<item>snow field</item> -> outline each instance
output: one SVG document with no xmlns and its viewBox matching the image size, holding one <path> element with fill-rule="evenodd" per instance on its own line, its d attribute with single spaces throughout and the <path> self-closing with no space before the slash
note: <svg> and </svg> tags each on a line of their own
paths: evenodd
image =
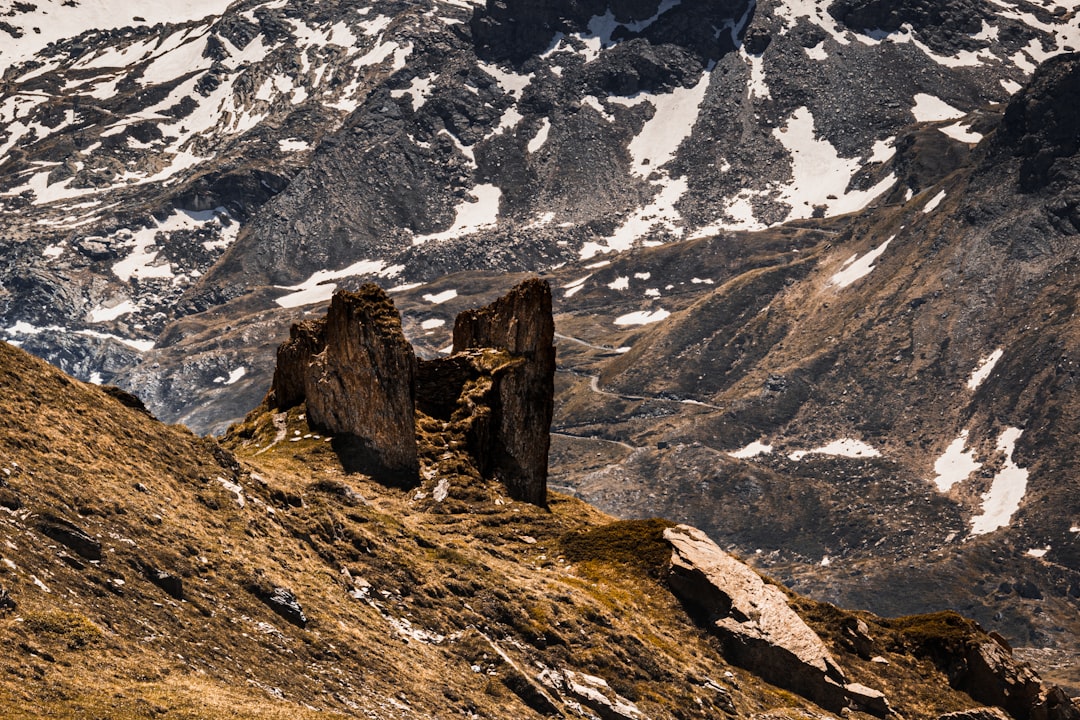
<svg viewBox="0 0 1080 720">
<path fill-rule="evenodd" d="M 276 299 L 276 304 L 284 308 L 293 308 L 326 301 L 330 299 L 337 288 L 337 284 L 332 281 L 354 276 L 373 275 L 384 278 L 393 277 L 403 270 L 403 266 L 389 266 L 383 261 L 362 260 L 339 270 L 318 270 L 305 281 L 295 286 L 285 286 L 280 289 L 293 291 Z"/>
<path fill-rule="evenodd" d="M 969 390 L 974 391 L 980 386 L 985 379 L 989 377 L 997 363 L 1003 355 L 1003 350 L 998 348 L 989 355 L 981 359 L 979 364 L 973 371 L 968 380 L 966 385 Z"/>
<path fill-rule="evenodd" d="M 828 284 L 842 289 L 849 286 L 855 282 L 871 273 L 877 267 L 873 264 L 881 256 L 895 237 L 895 234 L 875 248 L 871 250 L 861 257 L 853 254 L 844 264 L 841 270 L 830 277 Z"/>
<path fill-rule="evenodd" d="M 809 450 L 800 450 L 792 452 L 788 456 L 789 460 L 799 461 L 808 455 L 815 454 L 854 458 L 867 458 L 880 457 L 881 453 L 871 446 L 857 439 L 846 438 L 835 440 L 823 446 Z"/>
<path fill-rule="evenodd" d="M 988 491 L 982 495 L 982 512 L 971 519 L 971 535 L 975 536 L 989 533 L 1009 525 L 1013 514 L 1017 511 L 1026 492 L 1029 471 L 1018 466 L 1013 459 L 1015 444 L 1024 431 L 1011 426 L 1003 431 L 996 446 L 998 451 L 1005 454 L 1005 461 L 1002 468 L 995 476 Z"/>
</svg>

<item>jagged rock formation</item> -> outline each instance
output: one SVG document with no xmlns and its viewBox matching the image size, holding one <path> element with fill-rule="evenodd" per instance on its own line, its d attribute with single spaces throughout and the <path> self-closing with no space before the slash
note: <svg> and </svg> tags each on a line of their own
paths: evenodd
<svg viewBox="0 0 1080 720">
<path fill-rule="evenodd" d="M 420 468 L 417 434 L 422 432 L 416 410 L 442 423 L 435 435 L 454 436 L 465 445 L 479 476 L 501 480 L 512 498 L 545 506 L 549 437 L 553 406 L 555 359 L 550 286 L 535 278 L 522 283 L 487 307 L 462 313 L 455 323 L 453 355 L 420 362 L 402 333 L 400 317 L 387 294 L 376 285 L 366 285 L 357 292 L 337 291 L 324 318 L 293 325 L 289 340 L 280 346 L 274 380 L 264 406 L 274 410 L 287 410 L 304 403 L 311 428 L 331 434 L 340 457 L 348 469 L 408 484 L 416 482 Z M 426 463 L 433 466 L 449 443 L 446 439 L 433 442 Z"/>
<path fill-rule="evenodd" d="M 664 531 L 664 537 L 673 547 L 669 584 L 680 599 L 707 619 L 708 627 L 721 637 L 728 658 L 777 684 L 796 691 L 835 712 L 851 705 L 883 718 L 890 710 L 882 692 L 849 682 L 822 640 L 789 606 L 785 594 L 779 587 L 767 583 L 753 570 L 726 553 L 697 528 L 681 525 Z"/>
<path fill-rule="evenodd" d="M 533 279 L 516 286 L 506 295 L 485 308 L 465 311 L 456 318 L 453 334 L 453 352 L 457 354 L 483 348 L 493 348 L 504 351 L 519 361 L 506 369 L 493 389 L 492 428 L 478 448 L 478 456 L 484 459 L 484 473 L 498 477 L 507 487 L 512 497 L 543 506 L 546 496 L 547 466 L 554 401 L 555 350 L 551 291 L 547 282 Z"/>
<path fill-rule="evenodd" d="M 416 357 L 402 332 L 400 318 L 389 297 L 379 286 L 368 284 L 355 293 L 336 292 L 325 318 L 293 326 L 290 340 L 279 348 L 279 362 L 267 403 L 271 408 L 286 410 L 305 401 L 311 427 L 333 435 L 340 457 L 350 470 L 379 475 L 398 482 L 415 482 L 419 469 L 414 432 Z"/>
</svg>

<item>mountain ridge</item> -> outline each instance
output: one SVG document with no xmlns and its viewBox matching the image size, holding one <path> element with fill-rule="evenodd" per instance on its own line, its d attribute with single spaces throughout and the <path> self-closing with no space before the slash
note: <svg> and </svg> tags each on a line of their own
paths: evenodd
<svg viewBox="0 0 1080 720">
<path fill-rule="evenodd" d="M 330 714 L 394 718 L 467 716 L 712 717 L 717 713 L 746 717 L 832 717 L 811 702 L 758 679 L 753 650 L 734 665 L 708 632 L 708 618 L 686 613 L 664 580 L 672 547 L 662 539 L 672 524 L 658 521 L 612 521 L 585 504 L 555 493 L 545 509 L 508 499 L 496 482 L 451 487 L 452 504 L 383 483 L 380 478 L 344 472 L 337 454 L 308 425 L 301 407 L 282 414 L 258 410 L 224 444 L 164 425 L 97 388 L 80 383 L 18 349 L 0 342 L 0 375 L 10 407 L 0 432 L 3 466 L 1 527 L 5 538 L 0 629 L 16 651 L 5 656 L 4 717 L 77 717 L 89 712 L 110 717 L 302 717 Z M 952 711 L 973 711 L 1006 686 L 1015 717 L 1073 718 L 1080 710 L 1010 657 L 1004 646 L 956 614 L 885 620 L 792 596 L 742 566 L 760 587 L 804 617 L 808 631 L 845 670 L 848 691 L 867 703 L 846 716 L 899 711 L 910 717 L 936 717 Z M 695 590 L 696 604 L 722 588 Z M 700 542 L 709 543 L 698 530 L 675 528 Z M 702 562 L 684 547 L 681 562 Z"/>
</svg>

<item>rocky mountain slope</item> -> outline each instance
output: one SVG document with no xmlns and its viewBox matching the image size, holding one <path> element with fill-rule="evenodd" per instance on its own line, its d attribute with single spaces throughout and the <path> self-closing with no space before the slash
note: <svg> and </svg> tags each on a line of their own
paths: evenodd
<svg viewBox="0 0 1080 720">
<path fill-rule="evenodd" d="M 1076 495 L 1076 139 L 1077 17 L 1072 2 L 672 2 L 309 3 L 248 1 L 230 4 L 179 2 L 176 16 L 88 15 L 90 4 L 4 4 L 1 32 L 12 36 L 0 99 L 0 232 L 6 270 L 0 280 L 0 326 L 8 339 L 82 377 L 134 389 L 162 418 L 219 433 L 261 401 L 273 375 L 275 352 L 296 317 L 319 318 L 335 288 L 381 283 L 401 311 L 403 333 L 424 360 L 450 352 L 455 314 L 493 300 L 534 271 L 552 283 L 558 356 L 551 482 L 622 516 L 662 515 L 691 524 L 801 591 L 890 616 L 952 606 L 1004 635 L 1048 675 L 1077 691 L 1080 501 Z M 45 13 L 72 21 L 40 28 Z"/>
<path fill-rule="evenodd" d="M 1004 643 L 953 613 L 885 620 L 796 597 L 728 555 L 697 529 L 656 520 L 615 522 L 577 500 L 551 493 L 541 506 L 512 500 L 499 478 L 485 480 L 457 445 L 428 456 L 441 437 L 438 426 L 422 435 L 421 473 L 410 483 L 345 471 L 339 452 L 300 405 L 280 413 L 263 404 L 222 444 L 152 420 L 134 396 L 83 384 L 6 343 L 0 343 L 0 380 L 7 406 L 0 429 L 0 535 L 0 629 L 5 645 L 1 717 L 57 717 L 411 717 L 774 718 L 902 716 L 912 718 L 1077 718 L 1080 709 L 1013 658 Z M 389 337 L 359 336 L 335 340 L 338 352 L 376 351 Z M 381 316 L 383 299 L 352 298 L 363 328 Z M 442 484 L 451 466 L 456 481 Z M 432 419 L 420 411 L 418 428 Z"/>
</svg>

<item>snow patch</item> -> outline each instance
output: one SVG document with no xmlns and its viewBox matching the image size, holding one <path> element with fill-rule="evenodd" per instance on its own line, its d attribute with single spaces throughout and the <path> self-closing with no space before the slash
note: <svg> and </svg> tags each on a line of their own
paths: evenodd
<svg viewBox="0 0 1080 720">
<path fill-rule="evenodd" d="M 946 190 L 942 190 L 927 202 L 922 209 L 922 213 L 926 214 L 930 213 L 937 208 L 947 195 Z"/>
<path fill-rule="evenodd" d="M 446 320 L 441 318 L 430 318 L 421 322 L 421 328 L 425 330 L 432 330 L 443 326 L 446 324 Z"/>
<path fill-rule="evenodd" d="M 1032 548 L 1026 551 L 1026 555 L 1036 558 L 1043 558 L 1052 548 L 1048 545 L 1042 548 Z"/>
<path fill-rule="evenodd" d="M 215 377 L 213 381 L 214 383 L 226 385 L 232 385 L 246 375 L 247 371 L 246 367 L 241 366 L 231 371 L 227 377 Z"/>
<path fill-rule="evenodd" d="M 620 276 L 610 283 L 607 284 L 607 287 L 613 290 L 626 290 L 629 286 L 629 278 L 625 276 Z"/>
<path fill-rule="evenodd" d="M 750 459 L 762 455 L 772 454 L 773 446 L 769 444 L 758 441 L 754 441 L 739 450 L 729 452 L 729 456 L 739 459 Z"/>
<path fill-rule="evenodd" d="M 967 382 L 967 388 L 974 392 L 981 384 L 992 372 L 996 364 L 1003 355 L 1003 350 L 999 348 L 994 351 L 988 356 L 981 359 L 979 365 L 972 373 Z"/>
<path fill-rule="evenodd" d="M 895 236 L 892 236 L 880 245 L 868 252 L 859 259 L 855 254 L 845 262 L 841 270 L 830 277 L 829 285 L 841 288 L 847 287 L 872 272 L 877 267 L 873 264 L 882 255 Z"/>
<path fill-rule="evenodd" d="M 592 275 L 590 274 L 566 284 L 561 288 L 565 291 L 563 296 L 569 298 L 576 294 L 581 290 L 585 283 Z"/>
<path fill-rule="evenodd" d="M 425 294 L 421 298 L 433 304 L 442 304 L 458 296 L 458 292 L 454 289 L 450 289 L 436 294 Z"/>
<path fill-rule="evenodd" d="M 926 93 L 919 93 L 914 96 L 915 103 L 911 110 L 916 122 L 933 122 L 963 118 L 967 114 L 963 111 L 951 106 L 942 100 Z"/>
<path fill-rule="evenodd" d="M 531 154 L 535 153 L 546 143 L 551 126 L 551 122 L 548 118 L 544 118 L 540 127 L 536 134 L 529 142 L 527 146 L 527 151 Z"/>
<path fill-rule="evenodd" d="M 971 130 L 970 126 L 958 122 L 950 125 L 939 128 L 940 131 L 950 137 L 961 142 L 972 144 L 980 142 L 984 136 Z"/>
<path fill-rule="evenodd" d="M 974 472 L 981 468 L 982 464 L 974 459 L 974 451 L 963 452 L 968 440 L 968 431 L 964 430 L 946 449 L 944 453 L 937 459 L 934 465 L 935 477 L 933 481 L 940 493 L 946 493 L 956 484 L 965 480 Z"/>
<path fill-rule="evenodd" d="M 479 184 L 472 189 L 473 201 L 465 199 L 457 206 L 455 220 L 451 227 L 444 231 L 413 237 L 413 246 L 421 245 L 427 242 L 449 240 L 492 227 L 497 223 L 502 189 L 492 184 Z"/>
<path fill-rule="evenodd" d="M 293 308 L 326 301 L 330 299 L 337 288 L 337 284 L 331 281 L 355 276 L 374 275 L 385 278 L 395 276 L 403 270 L 403 266 L 387 266 L 384 261 L 361 260 L 345 268 L 338 270 L 318 270 L 302 283 L 292 286 L 277 286 L 281 289 L 293 291 L 274 300 L 282 308 Z"/>
<path fill-rule="evenodd" d="M 880 452 L 871 446 L 859 440 L 853 439 L 839 439 L 817 448 L 792 452 L 787 456 L 794 461 L 799 461 L 809 454 L 816 454 L 854 458 L 865 458 L 880 457 Z"/>
<path fill-rule="evenodd" d="M 279 147 L 282 152 L 295 152 L 304 151 L 310 149 L 309 143 L 305 140 L 293 138 L 283 139 L 278 141 Z"/>
<path fill-rule="evenodd" d="M 981 514 L 972 518 L 971 536 L 986 534 L 1009 525 L 1013 514 L 1017 511 L 1026 492 L 1029 471 L 1018 466 L 1013 459 L 1015 444 L 1023 432 L 1020 428 L 1010 427 L 1003 431 L 997 443 L 997 450 L 1005 454 L 1005 461 L 1002 468 L 993 479 L 989 490 L 982 495 L 983 501 Z"/>
<path fill-rule="evenodd" d="M 614 320 L 614 324 L 619 326 L 642 325 L 655 323 L 663 320 L 670 316 L 670 312 L 662 308 L 652 311 L 639 311 L 626 314 L 619 317 Z"/>
<path fill-rule="evenodd" d="M 128 299 L 111 307 L 100 306 L 92 310 L 88 316 L 88 321 L 92 323 L 99 323 L 112 321 L 122 316 L 137 311 L 137 306 L 132 300 Z"/>
</svg>

